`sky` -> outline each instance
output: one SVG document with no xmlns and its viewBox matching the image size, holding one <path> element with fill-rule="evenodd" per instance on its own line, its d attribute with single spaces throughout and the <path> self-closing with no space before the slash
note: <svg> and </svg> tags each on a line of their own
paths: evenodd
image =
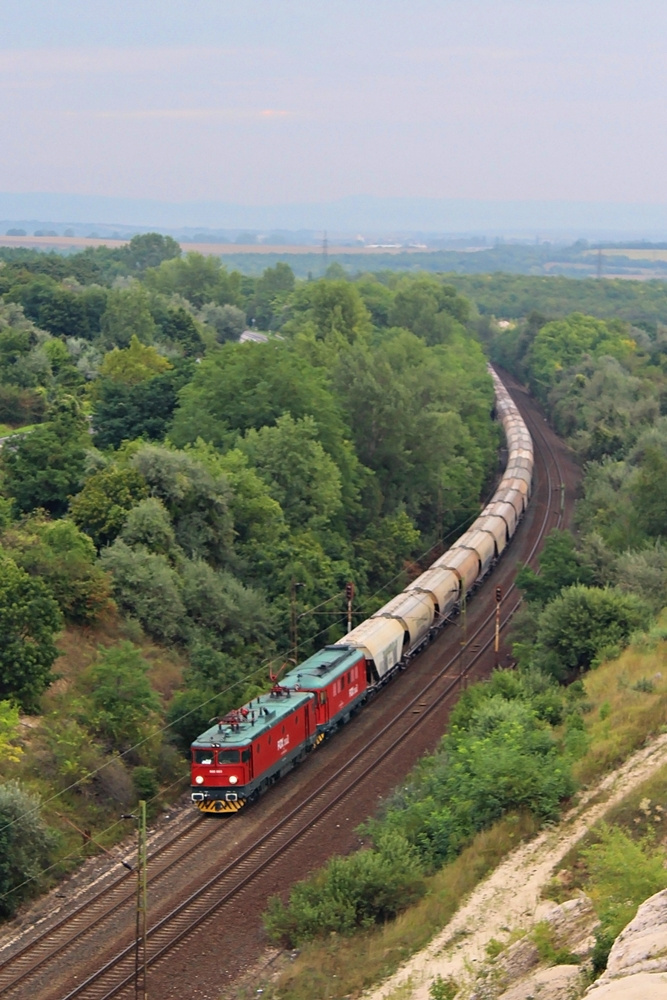
<svg viewBox="0 0 667 1000">
<path fill-rule="evenodd" d="M 212 201 L 255 206 L 328 201 L 362 195 L 390 198 L 529 200 L 666 204 L 667 119 L 667 4 L 662 0 L 233 0 L 65 0 L 0 0 L 0 192 L 44 192 L 177 202 Z"/>
</svg>

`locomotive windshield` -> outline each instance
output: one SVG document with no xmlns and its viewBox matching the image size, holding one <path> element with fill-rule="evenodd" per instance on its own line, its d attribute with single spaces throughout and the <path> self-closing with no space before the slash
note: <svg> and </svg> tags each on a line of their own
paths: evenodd
<svg viewBox="0 0 667 1000">
<path fill-rule="evenodd" d="M 193 752 L 194 762 L 200 764 L 213 764 L 213 749 L 195 749 Z"/>
<path fill-rule="evenodd" d="M 240 750 L 218 750 L 218 764 L 229 763 L 238 763 L 240 760 Z"/>
</svg>

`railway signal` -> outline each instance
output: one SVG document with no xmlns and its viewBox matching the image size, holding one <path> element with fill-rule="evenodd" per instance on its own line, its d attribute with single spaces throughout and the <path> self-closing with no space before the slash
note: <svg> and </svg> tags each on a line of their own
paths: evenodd
<svg viewBox="0 0 667 1000">
<path fill-rule="evenodd" d="M 352 603 L 355 591 L 354 585 L 351 581 L 345 584 L 345 594 L 347 602 L 347 628 L 348 632 L 352 632 Z"/>
<path fill-rule="evenodd" d="M 495 622 L 495 642 L 496 666 L 497 664 L 497 658 L 499 651 L 500 618 L 500 610 L 502 598 L 502 587 L 496 587 L 495 592 L 496 605 Z"/>
</svg>

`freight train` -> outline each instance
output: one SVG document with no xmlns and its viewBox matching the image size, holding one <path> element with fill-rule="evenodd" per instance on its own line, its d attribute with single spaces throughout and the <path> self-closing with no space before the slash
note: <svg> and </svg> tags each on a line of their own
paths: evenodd
<svg viewBox="0 0 667 1000">
<path fill-rule="evenodd" d="M 438 634 L 482 581 L 513 537 L 530 498 L 534 463 L 533 441 L 518 410 L 497 374 L 489 367 L 495 390 L 495 410 L 504 432 L 508 455 L 506 469 L 490 502 L 457 542 L 399 594 L 337 642 L 322 649 L 287 673 L 271 690 L 225 716 L 198 737 L 191 746 L 192 801 L 204 813 L 233 813 L 250 803 L 358 712 L 375 692 L 399 671 Z"/>
</svg>

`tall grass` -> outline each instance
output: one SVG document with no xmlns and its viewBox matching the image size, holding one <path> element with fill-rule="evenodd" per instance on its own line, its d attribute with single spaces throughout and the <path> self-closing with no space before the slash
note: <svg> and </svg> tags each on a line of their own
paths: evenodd
<svg viewBox="0 0 667 1000">
<path fill-rule="evenodd" d="M 575 777 L 581 784 L 589 784 L 602 774 L 618 766 L 634 752 L 664 730 L 667 723 L 667 647 L 665 626 L 667 619 L 663 615 L 663 622 L 630 646 L 616 659 L 603 665 L 587 674 L 584 681 L 587 699 L 590 705 L 585 724 L 589 742 L 587 752 L 574 766 Z"/>
</svg>

